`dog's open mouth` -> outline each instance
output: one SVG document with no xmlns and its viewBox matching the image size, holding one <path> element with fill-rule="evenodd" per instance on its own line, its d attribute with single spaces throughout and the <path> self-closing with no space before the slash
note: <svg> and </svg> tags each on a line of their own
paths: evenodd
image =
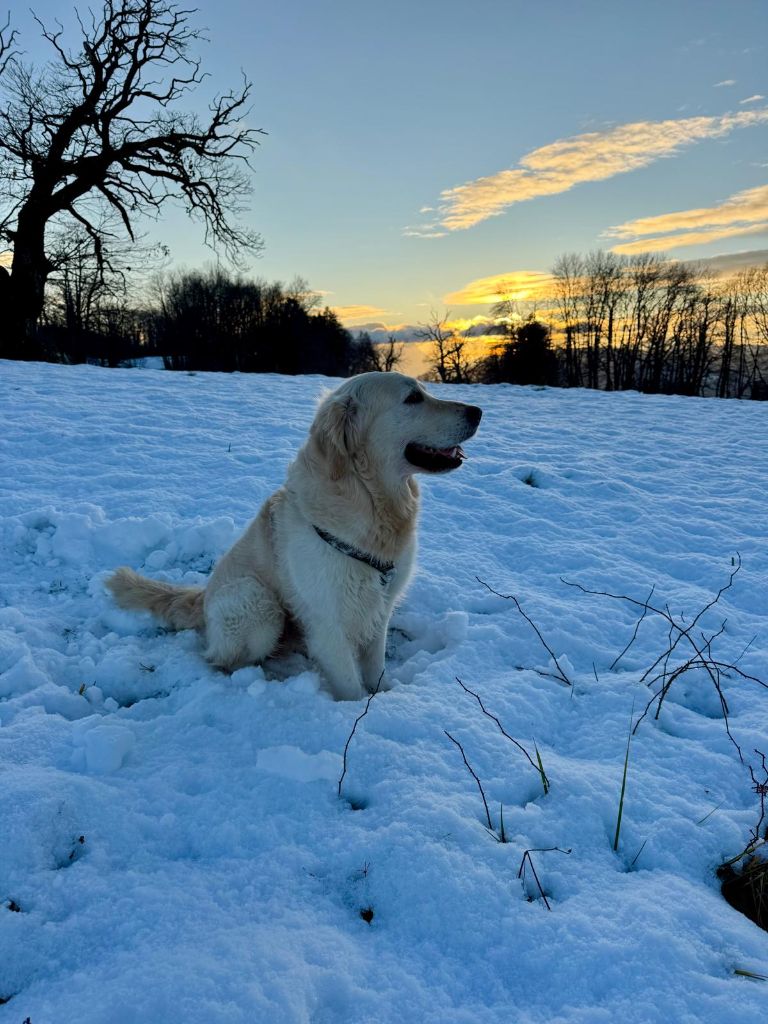
<svg viewBox="0 0 768 1024">
<path fill-rule="evenodd" d="M 465 454 L 460 446 L 441 449 L 411 442 L 407 445 L 404 453 L 407 461 L 417 467 L 432 472 L 442 472 L 452 470 L 459 467 L 465 458 Z"/>
</svg>

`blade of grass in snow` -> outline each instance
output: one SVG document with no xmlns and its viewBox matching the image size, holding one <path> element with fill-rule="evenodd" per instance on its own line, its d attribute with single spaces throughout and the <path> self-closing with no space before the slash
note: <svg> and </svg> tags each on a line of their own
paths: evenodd
<svg viewBox="0 0 768 1024">
<path fill-rule="evenodd" d="M 637 853 L 630 864 L 630 869 L 635 865 L 639 858 L 648 841 L 649 840 L 645 839 L 642 844 Z"/>
<path fill-rule="evenodd" d="M 725 801 L 724 800 L 714 807 L 703 817 L 695 823 L 698 826 L 702 825 L 708 818 L 712 815 L 721 807 L 722 807 Z"/>
<path fill-rule="evenodd" d="M 760 981 L 768 981 L 768 976 L 747 970 L 748 969 L 735 968 L 733 973 L 736 975 Z"/>
<path fill-rule="evenodd" d="M 634 700 L 630 716 L 630 721 L 623 772 L 619 804 L 613 848 L 615 853 L 618 849 L 621 825 L 625 795 L 629 756 L 632 734 L 632 720 L 634 709 Z"/>
<path fill-rule="evenodd" d="M 535 739 L 533 741 L 540 775 L 545 796 L 549 792 L 550 785 L 548 778 L 544 770 L 540 753 L 537 745 Z"/>
</svg>

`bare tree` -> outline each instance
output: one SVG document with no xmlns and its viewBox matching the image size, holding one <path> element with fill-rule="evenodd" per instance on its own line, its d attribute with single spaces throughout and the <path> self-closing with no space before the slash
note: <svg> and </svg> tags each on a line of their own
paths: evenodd
<svg viewBox="0 0 768 1024">
<path fill-rule="evenodd" d="M 613 366 L 614 350 L 614 333 L 616 328 L 617 310 L 625 291 L 625 261 L 619 256 L 611 252 L 598 250 L 587 255 L 585 260 L 582 292 L 583 316 L 587 340 L 587 365 L 589 386 L 597 389 L 602 381 L 606 390 L 614 390 Z M 606 343 L 602 349 L 603 338 Z"/>
<path fill-rule="evenodd" d="M 749 319 L 754 327 L 756 338 L 756 344 L 750 344 L 747 337 L 743 334 L 743 341 L 748 346 L 751 365 L 750 371 L 751 397 L 768 399 L 768 368 L 765 353 L 768 348 L 768 264 L 760 267 L 751 268 L 740 275 L 743 290 L 745 294 Z"/>
<path fill-rule="evenodd" d="M 42 321 L 58 323 L 74 332 L 99 332 L 104 321 L 113 317 L 115 309 L 125 308 L 130 284 L 134 293 L 146 285 L 151 275 L 157 273 L 168 259 L 167 246 L 148 244 L 144 238 L 131 239 L 122 237 L 105 222 L 99 222 L 100 236 L 109 239 L 109 250 L 102 248 L 101 258 L 94 251 L 91 237 L 79 223 L 70 223 L 67 228 L 54 231 L 47 238 L 47 253 L 50 270 Z"/>
<path fill-rule="evenodd" d="M 402 359 L 404 347 L 402 343 L 398 345 L 394 336 L 390 334 L 386 347 L 382 344 L 375 344 L 367 331 L 359 332 L 354 340 L 353 357 L 349 367 L 351 375 L 366 372 L 392 372 Z"/>
<path fill-rule="evenodd" d="M 682 311 L 696 289 L 696 272 L 688 264 L 666 261 L 663 264 L 661 277 L 657 283 L 651 299 L 651 307 L 643 359 L 639 374 L 639 388 L 650 393 L 657 393 L 670 389 L 665 379 L 671 356 L 671 350 L 675 343 L 674 338 L 675 325 L 679 323 Z"/>
<path fill-rule="evenodd" d="M 441 383 L 468 383 L 474 378 L 474 364 L 469 358 L 467 352 L 467 340 L 448 326 L 449 314 L 445 313 L 442 317 L 433 311 L 428 322 L 420 325 L 415 333 L 420 340 L 431 343 L 429 356 L 430 360 L 430 370 Z"/>
<path fill-rule="evenodd" d="M 580 254 L 568 253 L 558 258 L 552 269 L 552 274 L 555 280 L 555 295 L 565 335 L 565 380 L 567 386 L 579 386 L 583 383 L 578 348 L 578 338 L 580 329 L 579 314 L 579 302 L 584 271 L 584 261 Z"/>
<path fill-rule="evenodd" d="M 379 358 L 379 369 L 385 372 L 392 372 L 398 364 L 399 365 L 403 357 L 404 347 L 403 343 L 398 344 L 393 334 L 389 335 L 386 347 L 382 344 L 379 348 L 377 354 Z"/>
<path fill-rule="evenodd" d="M 135 220 L 142 214 L 156 215 L 171 196 L 180 199 L 192 216 L 201 219 L 208 244 L 221 247 L 231 257 L 261 245 L 257 234 L 240 226 L 237 219 L 250 188 L 246 167 L 260 132 L 243 125 L 251 87 L 249 81 L 211 100 L 206 117 L 177 111 L 176 104 L 203 81 L 200 61 L 190 51 L 202 34 L 188 24 L 191 13 L 170 0 L 105 0 L 100 13 L 77 14 L 81 40 L 74 51 L 65 44 L 61 25 L 54 30 L 35 20 L 53 52 L 51 62 L 39 69 L 23 63 L 8 23 L 0 31 L 0 89 L 4 103 L 0 109 L 0 239 L 13 249 L 11 303 L 6 320 L 15 346 L 9 354 L 31 355 L 35 325 L 43 307 L 45 283 L 52 268 L 46 248 L 46 230 L 57 217 L 75 219 L 91 239 L 97 260 L 103 260 L 105 240 L 100 228 L 105 206 L 115 212 L 129 238 L 135 239 Z"/>
<path fill-rule="evenodd" d="M 651 318 L 664 272 L 665 260 L 655 253 L 634 255 L 628 259 L 626 274 L 626 290 L 619 350 L 614 353 L 614 387 L 622 389 L 638 387 L 638 379 L 645 352 L 646 341 L 649 335 Z"/>
<path fill-rule="evenodd" d="M 734 365 L 736 358 L 736 338 L 739 321 L 744 311 L 743 295 L 734 280 L 730 280 L 721 291 L 720 299 L 719 316 L 722 334 L 721 339 L 719 368 L 715 396 L 722 398 L 730 396 L 733 381 Z"/>
<path fill-rule="evenodd" d="M 321 293 L 314 291 L 310 286 L 307 280 L 300 276 L 296 276 L 290 281 L 285 289 L 285 296 L 294 301 L 305 313 L 310 314 L 319 309 L 322 297 Z"/>
</svg>

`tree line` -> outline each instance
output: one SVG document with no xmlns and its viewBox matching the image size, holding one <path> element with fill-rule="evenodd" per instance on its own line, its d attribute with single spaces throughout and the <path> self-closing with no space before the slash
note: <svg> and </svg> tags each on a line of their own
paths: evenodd
<svg viewBox="0 0 768 1024">
<path fill-rule="evenodd" d="M 391 370 L 399 362 L 403 348 L 392 340 L 388 346 L 375 345 L 368 334 L 356 337 L 343 327 L 333 309 L 320 307 L 319 298 L 300 277 L 287 284 L 258 280 L 222 267 L 170 272 L 158 268 L 144 284 L 142 302 L 130 301 L 121 276 L 100 273 L 89 258 L 71 261 L 50 278 L 36 333 L 36 350 L 41 358 L 64 363 L 90 362 L 112 367 L 156 356 L 166 369 L 235 372 L 315 373 L 333 376 L 345 376 L 370 370 Z M 146 249 L 142 258 L 150 262 L 159 255 Z"/>
<path fill-rule="evenodd" d="M 572 253 L 555 261 L 547 304 L 524 308 L 502 296 L 492 311 L 500 338 L 480 358 L 472 358 L 472 339 L 452 328 L 448 314 L 433 317 L 416 330 L 416 339 L 428 345 L 426 378 L 447 383 L 509 383 L 740 398 L 768 398 L 768 266 L 748 268 L 722 281 L 709 280 L 698 267 L 649 254 L 626 258 L 602 251 L 582 256 Z M 107 269 L 98 267 L 85 236 L 73 233 L 51 273 L 37 329 L 37 350 L 43 358 L 68 362 L 92 361 L 111 366 L 156 354 L 168 369 L 327 374 L 338 377 L 370 370 L 393 370 L 401 363 L 404 347 L 391 336 L 386 344 L 375 344 L 368 333 L 351 334 L 301 278 L 285 284 L 254 279 L 222 267 L 170 272 L 162 269 L 164 251 L 130 246 Z M 127 277 L 139 273 L 127 261 L 144 267 L 143 302 L 128 300 Z"/>
<path fill-rule="evenodd" d="M 602 250 L 587 254 L 566 254 L 553 265 L 550 294 L 522 313 L 514 299 L 501 296 L 491 313 L 504 327 L 504 335 L 487 356 L 472 360 L 470 339 L 448 329 L 448 319 L 436 317 L 422 329 L 421 339 L 430 342 L 430 376 L 445 382 L 499 382 L 705 396 L 768 399 L 768 265 L 748 268 L 724 280 L 709 279 L 702 268 L 652 253 L 626 257 Z"/>
</svg>

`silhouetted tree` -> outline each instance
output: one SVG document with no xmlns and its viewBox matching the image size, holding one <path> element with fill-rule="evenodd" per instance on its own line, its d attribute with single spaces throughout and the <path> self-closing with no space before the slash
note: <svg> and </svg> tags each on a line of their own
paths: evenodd
<svg viewBox="0 0 768 1024">
<path fill-rule="evenodd" d="M 546 325 L 534 319 L 530 319 L 521 324 L 509 326 L 509 340 L 499 346 L 481 362 L 480 371 L 481 379 L 486 383 L 506 382 L 522 385 L 557 386 L 560 382 L 560 369 L 558 357 L 551 344 L 550 331 Z"/>
<path fill-rule="evenodd" d="M 760 267 L 749 268 L 740 275 L 741 287 L 745 295 L 749 320 L 754 325 L 755 343 L 750 343 L 747 333 L 742 331 L 742 354 L 746 347 L 749 351 L 750 370 L 749 375 L 750 396 L 755 399 L 768 400 L 768 361 L 764 355 L 768 350 L 768 263 Z"/>
<path fill-rule="evenodd" d="M 467 352 L 467 340 L 448 326 L 448 313 L 441 317 L 433 311 L 430 321 L 420 325 L 415 334 L 421 340 L 430 343 L 429 359 L 430 363 L 429 369 L 431 376 L 443 383 L 467 383 L 474 379 L 475 365 L 469 358 Z"/>
<path fill-rule="evenodd" d="M 374 371 L 385 372 L 391 372 L 401 361 L 405 345 L 397 343 L 394 335 L 390 335 L 386 344 L 375 344 L 366 330 L 358 333 L 353 340 L 352 361 L 350 368 L 351 374 Z"/>
<path fill-rule="evenodd" d="M 582 380 L 579 339 L 580 328 L 578 303 L 580 299 L 584 269 L 583 259 L 579 254 L 569 253 L 558 258 L 551 271 L 555 282 L 555 296 L 565 336 L 565 382 L 567 386 L 581 386 Z"/>
<path fill-rule="evenodd" d="M 314 373 L 343 376 L 349 372 L 353 359 L 353 341 L 331 309 L 311 312 L 315 304 L 307 288 L 297 289 L 294 283 L 286 288 L 280 284 L 248 279 L 218 267 L 202 271 L 178 272 L 159 278 L 155 288 L 158 310 L 155 327 L 156 344 L 163 355 L 167 368 L 253 372 Z"/>
<path fill-rule="evenodd" d="M 69 229 L 56 231 L 48 243 L 49 260 L 51 269 L 47 284 L 45 302 L 37 334 L 40 346 L 46 358 L 69 362 L 93 360 L 109 366 L 147 352 L 147 314 L 140 307 L 136 308 L 130 299 L 130 289 L 137 295 L 150 274 L 162 265 L 169 254 L 164 246 L 144 244 L 141 240 L 133 242 L 109 231 L 109 225 L 103 225 L 103 232 L 112 239 L 108 258 L 96 259 L 88 232 L 77 223 Z M 143 353 L 136 351 L 141 344 L 145 347 Z"/>
<path fill-rule="evenodd" d="M 63 43 L 63 29 L 51 30 L 38 20 L 43 37 L 52 47 L 52 61 L 39 69 L 25 64 L 14 48 L 15 36 L 7 24 L 0 31 L 0 86 L 4 103 L 0 110 L 0 237 L 13 249 L 11 302 L 6 325 L 5 355 L 34 356 L 34 329 L 43 308 L 45 285 L 51 269 L 45 234 L 50 225 L 67 217 L 81 224 L 90 239 L 96 260 L 104 259 L 103 208 L 110 209 L 118 216 L 129 238 L 135 238 L 135 219 L 142 213 L 157 214 L 168 197 L 178 197 L 204 225 L 206 240 L 232 256 L 259 245 L 258 235 L 240 226 L 239 213 L 250 186 L 244 169 L 259 134 L 241 124 L 251 88 L 249 82 L 212 100 L 206 117 L 178 112 L 175 104 L 203 81 L 200 62 L 189 50 L 201 35 L 188 24 L 190 13 L 171 0 L 105 0 L 100 13 L 78 18 L 81 38 L 74 51 Z"/>
<path fill-rule="evenodd" d="M 377 350 L 377 357 L 379 361 L 378 369 L 385 372 L 391 372 L 401 363 L 404 351 L 404 343 L 398 344 L 394 335 L 390 335 L 386 344 L 380 345 Z"/>
</svg>

